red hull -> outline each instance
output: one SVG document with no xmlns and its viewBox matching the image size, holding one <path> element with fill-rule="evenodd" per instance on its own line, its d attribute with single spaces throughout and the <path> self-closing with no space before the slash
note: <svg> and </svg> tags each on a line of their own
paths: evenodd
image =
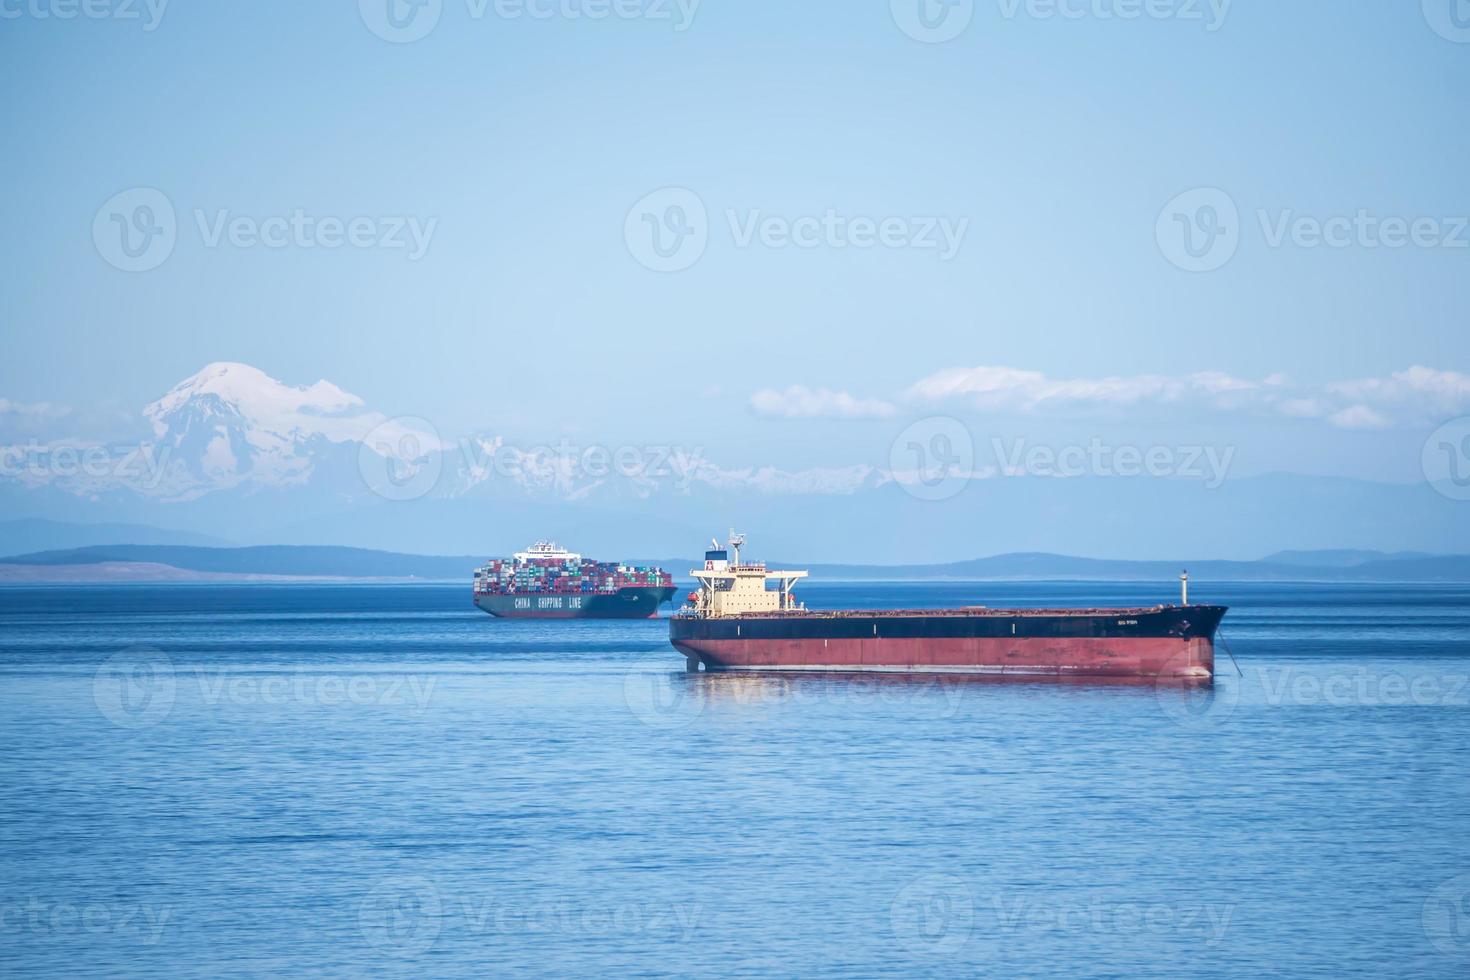
<svg viewBox="0 0 1470 980">
<path fill-rule="evenodd" d="M 900 638 L 674 639 L 674 647 L 711 670 L 952 672 L 1113 677 L 1212 677 L 1215 657 L 1211 638 L 1155 637 L 1001 637 Z"/>
</svg>

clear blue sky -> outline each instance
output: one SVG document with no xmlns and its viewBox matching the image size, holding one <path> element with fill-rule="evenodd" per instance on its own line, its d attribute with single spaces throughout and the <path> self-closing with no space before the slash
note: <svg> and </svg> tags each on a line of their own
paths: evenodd
<svg viewBox="0 0 1470 980">
<path fill-rule="evenodd" d="M 1199 20 L 1101 17 L 1111 0 L 1072 0 L 1082 18 L 1007 16 L 1011 0 L 981 0 L 966 31 L 947 43 L 921 43 L 900 30 L 887 0 L 762 4 L 704 0 L 684 31 L 665 19 L 474 17 L 466 0 L 446 0 L 434 31 L 415 43 L 389 43 L 371 33 L 356 2 L 172 3 L 151 32 L 138 21 L 38 18 L 55 0 L 28 0 L 0 24 L 7 226 L 0 394 L 15 401 L 140 406 L 211 360 L 244 361 L 292 384 L 327 378 L 385 412 L 431 417 L 444 428 L 703 442 L 730 463 L 870 460 L 873 428 L 901 428 L 909 386 L 944 369 L 999 365 L 1066 380 L 1219 372 L 1256 381 L 1280 372 L 1305 390 L 1413 366 L 1470 373 L 1470 249 L 1271 247 L 1255 213 L 1453 218 L 1470 213 L 1469 45 L 1440 36 L 1415 2 L 1237 0 L 1215 31 Z M 1197 425 L 1229 427 L 1249 466 L 1408 478 L 1424 435 L 1413 424 L 1368 433 L 1314 422 L 1212 416 Z M 194 210 L 214 215 L 410 216 L 437 222 L 427 254 L 413 262 L 400 250 L 206 247 Z M 847 216 L 967 219 L 961 251 L 947 262 L 930 250 L 738 247 L 726 210 L 794 219 L 831 210 Z M 633 202 L 669 185 L 694 190 L 709 210 L 709 248 L 689 270 L 659 274 L 639 265 L 624 239 Z M 178 211 L 178 246 L 156 270 L 124 273 L 100 259 L 91 231 L 100 206 L 134 186 L 161 189 Z M 1173 196 L 1199 186 L 1224 189 L 1241 213 L 1239 251 L 1217 271 L 1187 273 L 1162 256 L 1154 221 Z M 764 419 L 746 404 L 752 392 L 797 384 L 899 405 L 888 419 Z M 1181 423 L 1168 411 L 1118 416 L 1125 438 Z M 1045 433 L 1072 424 L 1064 413 L 1032 424 Z M 966 402 L 939 407 L 977 417 Z"/>
</svg>

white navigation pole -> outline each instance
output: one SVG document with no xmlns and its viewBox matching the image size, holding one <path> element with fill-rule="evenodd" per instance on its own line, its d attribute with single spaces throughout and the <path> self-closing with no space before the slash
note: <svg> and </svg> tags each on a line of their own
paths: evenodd
<svg viewBox="0 0 1470 980">
<path fill-rule="evenodd" d="M 1188 606 L 1188 572 L 1185 570 L 1181 572 L 1181 605 Z"/>
</svg>

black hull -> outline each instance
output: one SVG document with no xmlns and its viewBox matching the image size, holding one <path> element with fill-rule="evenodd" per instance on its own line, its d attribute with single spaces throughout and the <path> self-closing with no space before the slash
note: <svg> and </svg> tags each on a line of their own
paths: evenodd
<svg viewBox="0 0 1470 980">
<path fill-rule="evenodd" d="M 476 605 L 484 611 L 499 618 L 555 619 L 646 619 L 656 616 L 661 605 L 672 600 L 675 589 L 670 587 L 647 586 L 624 588 L 612 594 L 569 594 L 563 595 L 539 593 L 512 594 L 490 593 L 477 594 L 474 599 Z"/>
</svg>

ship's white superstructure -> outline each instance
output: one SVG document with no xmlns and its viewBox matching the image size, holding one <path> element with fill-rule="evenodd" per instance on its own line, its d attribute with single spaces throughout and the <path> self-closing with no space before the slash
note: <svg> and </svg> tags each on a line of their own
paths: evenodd
<svg viewBox="0 0 1470 980">
<path fill-rule="evenodd" d="M 546 560 L 568 562 L 581 562 L 582 555 L 567 551 L 554 542 L 542 540 L 532 545 L 528 550 L 514 553 L 514 557 L 519 563 L 534 560 Z"/>
<path fill-rule="evenodd" d="M 691 576 L 699 582 L 699 590 L 691 595 L 690 612 L 702 618 L 714 618 L 754 613 L 763 613 L 804 610 L 804 606 L 793 598 L 792 589 L 797 581 L 808 576 L 808 571 L 786 571 L 768 570 L 764 562 L 743 564 L 739 555 L 746 538 L 732 531 L 729 540 L 729 551 L 735 555 L 732 563 L 728 558 L 728 553 L 712 541 L 712 550 L 707 552 L 703 568 L 691 570 Z"/>
</svg>

